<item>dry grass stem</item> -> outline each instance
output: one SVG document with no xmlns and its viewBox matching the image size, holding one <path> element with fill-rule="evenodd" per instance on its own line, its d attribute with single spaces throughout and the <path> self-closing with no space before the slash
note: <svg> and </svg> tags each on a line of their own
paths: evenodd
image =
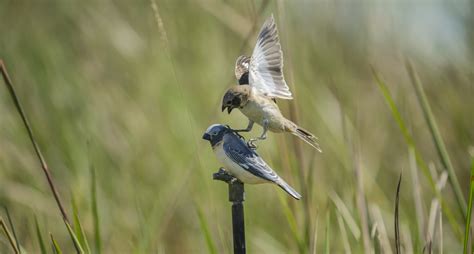
<svg viewBox="0 0 474 254">
<path fill-rule="evenodd" d="M 10 231 L 9 230 L 3 219 L 3 218 L 0 217 L 0 226 L 2 229 L 8 240 L 10 244 L 10 245 L 15 253 L 18 254 L 20 253 L 19 249 L 17 245 L 14 237 Z"/>
<path fill-rule="evenodd" d="M 59 196 L 59 194 L 55 186 L 50 172 L 47 164 L 34 137 L 33 133 L 28 120 L 22 106 L 16 93 L 12 82 L 9 76 L 4 63 L 2 59 L 0 59 L 0 71 L 11 97 L 27 131 L 30 140 L 33 146 L 34 150 L 36 154 L 42 170 L 45 175 L 48 182 L 50 188 L 52 192 L 62 216 L 65 221 L 70 224 L 66 211 L 63 206 Z"/>
</svg>

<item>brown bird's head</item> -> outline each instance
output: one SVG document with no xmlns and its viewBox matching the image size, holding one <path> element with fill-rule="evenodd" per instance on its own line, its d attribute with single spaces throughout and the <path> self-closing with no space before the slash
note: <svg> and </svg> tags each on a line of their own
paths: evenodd
<svg viewBox="0 0 474 254">
<path fill-rule="evenodd" d="M 225 94 L 222 101 L 222 111 L 224 111 L 227 107 L 227 111 L 229 115 L 233 109 L 236 108 L 240 108 L 244 106 L 248 101 L 248 100 L 250 93 L 250 86 L 246 85 L 237 85 L 239 86 L 234 86 L 228 89 Z"/>
</svg>

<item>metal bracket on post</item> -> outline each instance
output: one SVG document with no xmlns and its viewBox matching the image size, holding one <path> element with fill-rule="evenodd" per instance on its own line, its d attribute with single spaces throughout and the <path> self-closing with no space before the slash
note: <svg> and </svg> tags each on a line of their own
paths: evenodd
<svg viewBox="0 0 474 254">
<path fill-rule="evenodd" d="M 213 180 L 220 180 L 228 183 L 229 193 L 229 201 L 232 202 L 232 218 L 233 238 L 234 254 L 246 254 L 245 237 L 245 229 L 243 205 L 244 198 L 244 184 L 239 180 L 228 173 L 221 167 L 218 172 L 213 174 Z"/>
</svg>

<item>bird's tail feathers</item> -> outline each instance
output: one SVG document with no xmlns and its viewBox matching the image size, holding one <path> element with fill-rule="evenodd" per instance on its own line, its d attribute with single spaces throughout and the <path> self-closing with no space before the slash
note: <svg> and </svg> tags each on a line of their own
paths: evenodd
<svg viewBox="0 0 474 254">
<path fill-rule="evenodd" d="M 300 200 L 302 196 L 296 191 L 288 184 L 282 179 L 280 178 L 277 182 L 276 181 L 277 185 L 294 198 L 298 200 Z"/>
<path fill-rule="evenodd" d="M 296 126 L 296 128 L 293 132 L 292 130 L 292 134 L 298 137 L 307 143 L 320 152 L 322 152 L 322 151 L 317 141 L 319 139 L 311 133 L 302 128 L 298 126 Z"/>
</svg>

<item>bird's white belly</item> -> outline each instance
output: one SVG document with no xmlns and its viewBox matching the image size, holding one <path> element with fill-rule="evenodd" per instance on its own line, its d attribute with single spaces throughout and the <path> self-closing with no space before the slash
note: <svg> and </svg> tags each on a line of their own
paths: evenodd
<svg viewBox="0 0 474 254">
<path fill-rule="evenodd" d="M 231 160 L 224 152 L 222 142 L 214 147 L 213 146 L 213 150 L 216 155 L 219 161 L 223 164 L 225 169 L 234 176 L 244 183 L 253 184 L 258 184 L 268 182 L 262 178 L 258 177 L 247 171 L 240 166 L 236 163 Z"/>
</svg>

